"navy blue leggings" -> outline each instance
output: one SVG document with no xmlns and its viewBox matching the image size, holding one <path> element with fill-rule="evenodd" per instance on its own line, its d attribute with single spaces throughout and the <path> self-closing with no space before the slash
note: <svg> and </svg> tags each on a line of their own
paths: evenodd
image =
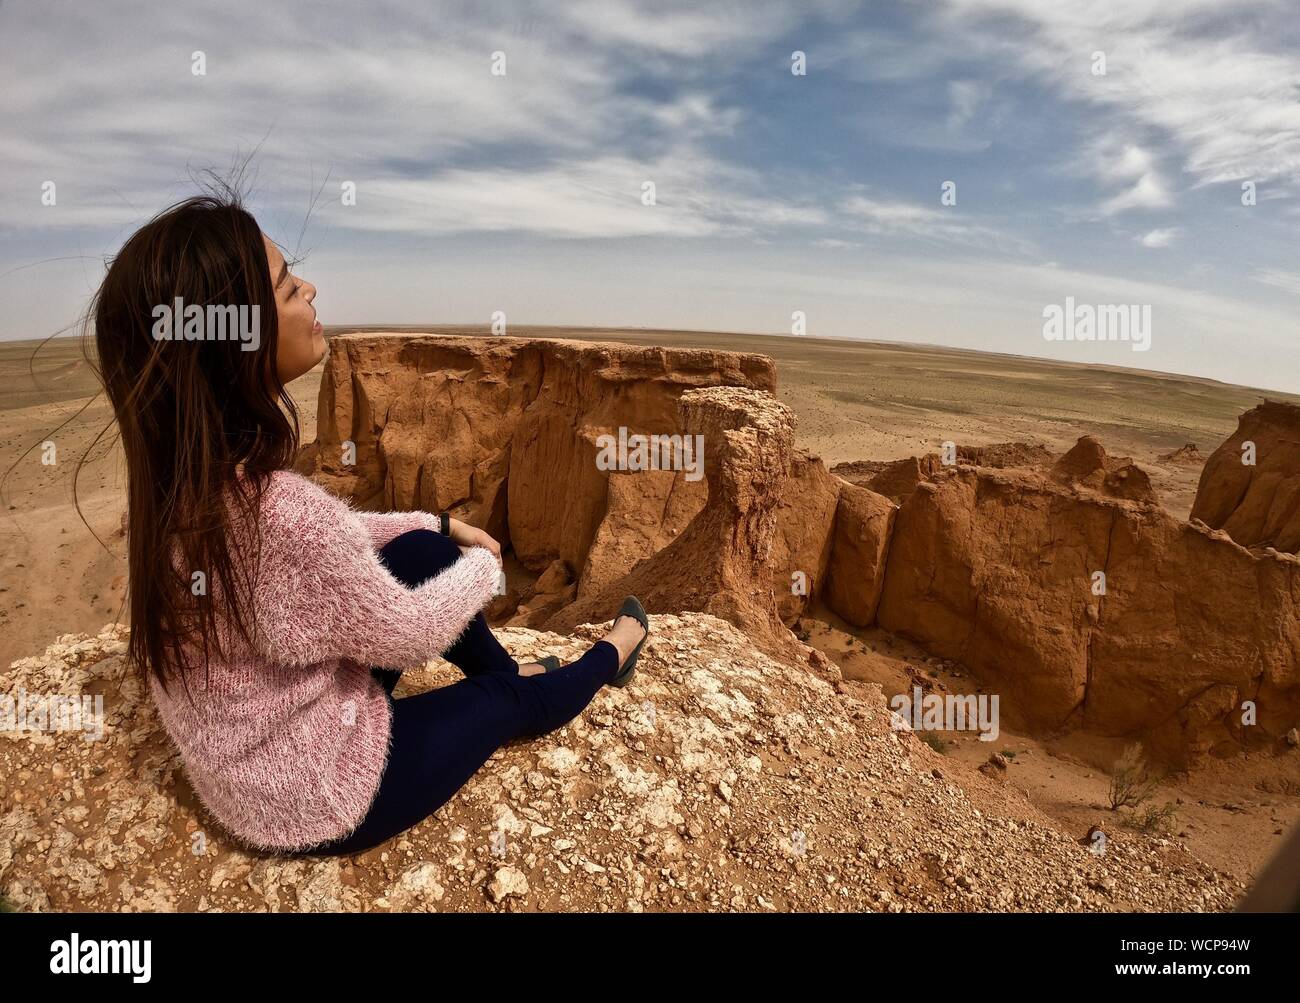
<svg viewBox="0 0 1300 1003">
<path fill-rule="evenodd" d="M 466 678 L 450 685 L 400 699 L 391 696 L 401 671 L 373 669 L 392 702 L 392 739 L 389 758 L 376 798 L 360 826 L 351 835 L 301 852 L 314 855 L 352 854 L 375 847 L 422 821 L 449 800 L 501 745 L 515 738 L 539 736 L 563 726 L 582 711 L 600 689 L 618 673 L 618 648 L 602 639 L 576 661 L 551 672 L 520 677 L 517 663 L 496 639 L 480 611 L 459 639 L 440 656 L 463 670 Z M 450 537 L 428 530 L 416 530 L 398 536 L 379 551 L 380 558 L 395 578 L 411 588 L 426 580 L 462 557 L 459 547 Z"/>
</svg>

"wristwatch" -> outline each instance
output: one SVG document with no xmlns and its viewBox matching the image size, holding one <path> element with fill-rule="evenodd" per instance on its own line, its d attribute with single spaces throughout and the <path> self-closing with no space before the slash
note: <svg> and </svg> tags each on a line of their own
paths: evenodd
<svg viewBox="0 0 1300 1003">
<path fill-rule="evenodd" d="M 450 517 L 448 512 L 444 511 L 439 513 L 440 526 L 440 530 L 443 535 L 449 535 L 450 527 Z"/>
</svg>

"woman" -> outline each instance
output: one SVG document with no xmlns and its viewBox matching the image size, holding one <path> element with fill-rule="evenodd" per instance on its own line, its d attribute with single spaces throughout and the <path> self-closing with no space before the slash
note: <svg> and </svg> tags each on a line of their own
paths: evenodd
<svg viewBox="0 0 1300 1003">
<path fill-rule="evenodd" d="M 518 664 L 496 641 L 481 612 L 500 575 L 500 546 L 488 534 L 444 514 L 360 512 L 287 469 L 298 447 L 298 418 L 285 386 L 314 367 L 327 352 L 312 285 L 298 277 L 233 194 L 192 198 L 167 210 L 132 235 L 112 262 L 92 305 L 99 374 L 113 406 L 127 461 L 131 662 L 147 675 L 162 722 L 178 748 L 194 789 L 213 816 L 250 847 L 286 852 L 353 853 L 378 845 L 435 812 L 505 741 L 555 730 L 578 715 L 603 685 L 627 685 L 649 628 L 638 600 L 628 597 L 608 634 L 572 664 Z M 440 654 L 467 676 L 451 686 L 396 700 L 391 695 L 401 671 Z"/>
</svg>

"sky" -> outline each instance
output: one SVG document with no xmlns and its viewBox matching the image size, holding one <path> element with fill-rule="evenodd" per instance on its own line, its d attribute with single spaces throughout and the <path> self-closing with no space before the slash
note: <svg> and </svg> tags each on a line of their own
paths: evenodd
<svg viewBox="0 0 1300 1003">
<path fill-rule="evenodd" d="M 1079 2 L 1043 0 L 940 0 L 930 3 L 764 2 L 372 3 L 85 3 L 0 1 L 0 339 L 42 337 L 77 321 L 114 251 L 150 216 L 196 191 L 195 175 L 252 157 L 249 206 L 267 234 L 302 258 L 294 271 L 317 285 L 318 316 L 328 325 L 489 323 L 581 325 L 695 329 L 911 342 L 1190 374 L 1274 390 L 1300 391 L 1295 349 L 1300 282 L 1300 0 Z M 1064 305 L 1149 307 L 1149 347 L 1134 340 L 1048 340 L 1045 313 Z"/>
</svg>

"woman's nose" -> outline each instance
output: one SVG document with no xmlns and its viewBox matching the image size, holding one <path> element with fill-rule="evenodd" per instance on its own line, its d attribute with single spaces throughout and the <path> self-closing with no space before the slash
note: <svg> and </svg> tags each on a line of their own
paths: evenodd
<svg viewBox="0 0 1300 1003">
<path fill-rule="evenodd" d="M 309 282 L 304 281 L 305 290 L 304 297 L 309 303 L 313 301 L 317 292 L 316 287 Z"/>
</svg>

